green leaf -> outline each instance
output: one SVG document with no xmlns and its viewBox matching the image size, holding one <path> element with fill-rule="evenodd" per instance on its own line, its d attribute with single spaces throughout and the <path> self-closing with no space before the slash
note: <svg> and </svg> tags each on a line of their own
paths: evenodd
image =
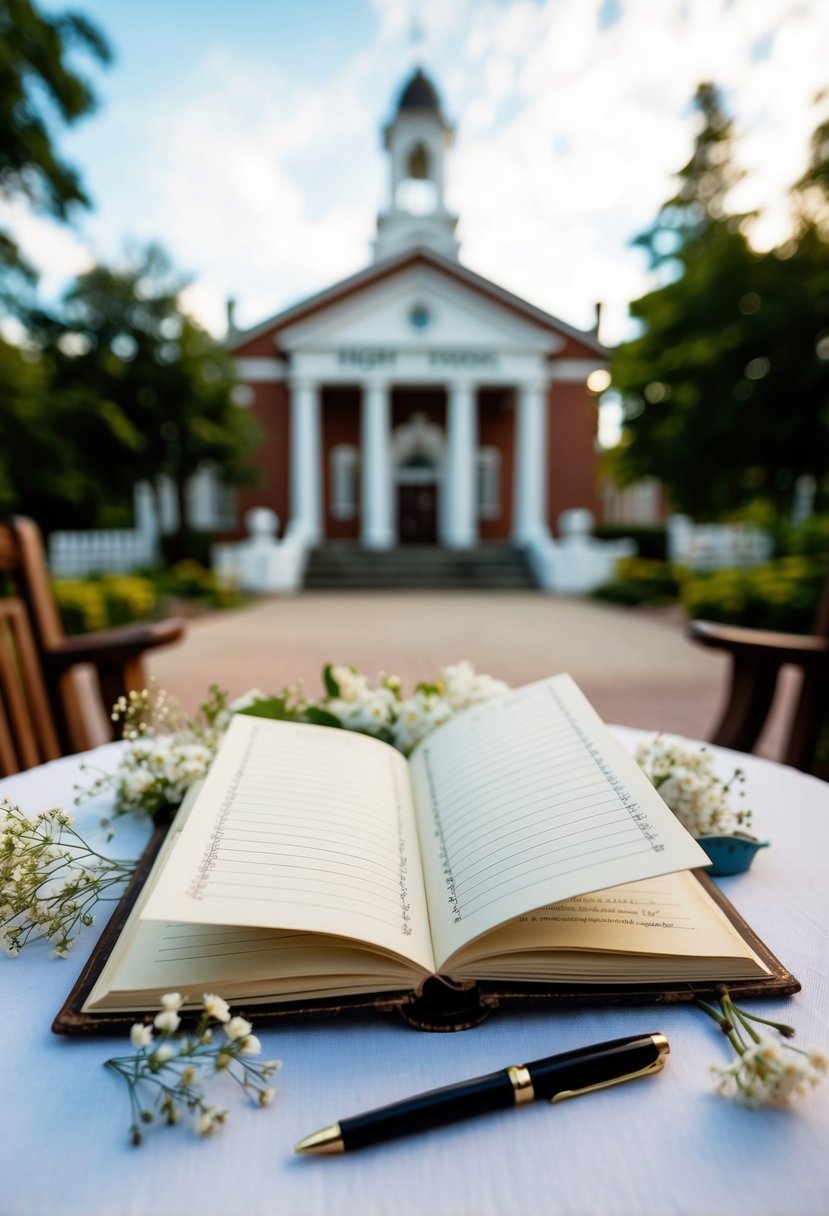
<svg viewBox="0 0 829 1216">
<path fill-rule="evenodd" d="M 304 720 L 312 724 L 342 729 L 342 724 L 336 716 L 324 710 L 317 707 L 312 706 L 307 708 L 303 716 Z"/>
<path fill-rule="evenodd" d="M 292 721 L 299 721 L 299 716 L 296 710 L 288 705 L 286 697 L 276 695 L 256 700 L 249 705 L 236 711 L 238 714 L 273 720 Z"/>
<path fill-rule="evenodd" d="M 329 663 L 324 666 L 323 673 L 323 679 L 326 690 L 329 697 L 336 698 L 340 696 L 340 688 L 338 683 L 333 674 L 333 665 Z"/>
</svg>

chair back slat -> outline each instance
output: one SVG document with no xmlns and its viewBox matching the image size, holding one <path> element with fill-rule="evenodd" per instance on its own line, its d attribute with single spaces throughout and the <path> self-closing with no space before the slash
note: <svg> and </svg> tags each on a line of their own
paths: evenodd
<svg viewBox="0 0 829 1216">
<path fill-rule="evenodd" d="M 46 556 L 40 531 L 33 521 L 23 517 L 12 517 L 8 522 L 0 524 L 0 571 L 10 575 L 14 593 L 25 601 L 38 645 L 42 649 L 59 645 L 64 636 L 63 626 L 52 594 Z"/>
<path fill-rule="evenodd" d="M 58 757 L 61 752 L 37 653 L 23 602 L 14 598 L 0 600 L 0 775 L 8 775 Z"/>
</svg>

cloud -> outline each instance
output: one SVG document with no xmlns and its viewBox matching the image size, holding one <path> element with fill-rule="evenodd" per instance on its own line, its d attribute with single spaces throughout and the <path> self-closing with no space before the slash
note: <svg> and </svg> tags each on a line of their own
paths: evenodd
<svg viewBox="0 0 829 1216">
<path fill-rule="evenodd" d="M 69 280 L 91 268 L 94 260 L 80 232 L 70 227 L 61 227 L 49 218 L 35 214 L 20 200 L 0 200 L 0 229 L 11 233 L 24 257 L 38 273 L 41 292 L 46 299 L 55 299 Z"/>
<path fill-rule="evenodd" d="M 87 246 L 113 256 L 126 236 L 160 239 L 195 280 L 187 300 L 206 324 L 221 330 L 226 296 L 237 296 L 239 323 L 250 324 L 362 267 L 368 259 L 377 210 L 387 205 L 387 168 L 377 137 L 413 56 L 412 25 L 416 17 L 427 63 L 459 127 L 448 168 L 448 202 L 460 216 L 461 258 L 473 268 L 576 325 L 590 326 L 594 301 L 606 302 L 606 341 L 624 334 L 626 304 L 649 287 L 643 255 L 629 245 L 632 237 L 649 225 L 691 149 L 695 120 L 689 104 L 698 83 L 709 78 L 723 87 L 739 140 L 737 153 L 748 174 L 734 195 L 734 206 L 765 211 L 753 232 L 758 245 L 779 242 L 788 224 L 786 189 L 804 168 L 809 134 L 819 118 L 811 99 L 826 80 L 824 47 L 829 43 L 829 3 L 811 0 L 623 0 L 618 20 L 607 22 L 601 0 L 368 0 L 376 19 L 375 37 L 327 79 L 304 79 L 276 53 L 244 53 L 228 37 L 170 81 L 155 80 L 140 109 L 115 102 L 95 121 L 109 151 L 91 167 L 91 182 L 101 210 L 84 225 Z M 14 224 L 53 281 L 86 267 L 90 256 L 75 234 L 15 210 Z"/>
</svg>

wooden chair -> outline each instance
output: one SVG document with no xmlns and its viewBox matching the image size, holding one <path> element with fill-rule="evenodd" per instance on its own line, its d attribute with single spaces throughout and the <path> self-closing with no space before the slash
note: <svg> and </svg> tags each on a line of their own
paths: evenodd
<svg viewBox="0 0 829 1216">
<path fill-rule="evenodd" d="M 816 750 L 822 726 L 829 720 L 829 574 L 823 588 L 813 635 L 796 635 L 731 626 L 700 620 L 690 622 L 686 630 L 692 640 L 705 646 L 726 651 L 731 657 L 730 687 L 724 710 L 711 738 L 711 743 L 747 752 L 751 752 L 765 725 L 775 696 L 780 670 L 790 664 L 801 672 L 800 688 L 784 745 L 783 762 L 808 772 L 816 772 Z"/>
<path fill-rule="evenodd" d="M 20 599 L 12 598 L 0 601 L 0 776 L 6 776 L 58 757 L 61 751 L 37 651 L 24 604 Z"/>
<path fill-rule="evenodd" d="M 28 706 L 28 717 L 36 719 L 31 728 L 45 749 L 51 747 L 50 729 L 54 731 L 60 755 L 82 750 L 112 736 L 111 707 L 121 694 L 146 685 L 143 657 L 146 651 L 181 639 L 185 626 L 179 619 L 133 625 L 67 638 L 52 594 L 41 536 L 36 524 L 19 516 L 0 524 L 0 577 L 11 583 L 12 597 L 1 601 L 4 607 L 6 665 L 4 684 L 5 715 L 21 724 L 21 705 Z M 24 725 L 15 728 L 18 760 L 35 754 L 30 746 L 21 747 L 19 739 L 28 732 Z M 17 698 L 5 691 L 14 670 L 20 687 Z M 40 687 L 44 693 L 49 714 L 43 714 Z M 26 689 L 21 703 L 20 690 Z"/>
</svg>

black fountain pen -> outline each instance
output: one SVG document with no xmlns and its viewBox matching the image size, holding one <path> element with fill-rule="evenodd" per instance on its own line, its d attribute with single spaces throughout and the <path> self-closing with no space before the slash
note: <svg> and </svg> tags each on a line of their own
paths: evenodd
<svg viewBox="0 0 829 1216">
<path fill-rule="evenodd" d="M 297 1153 L 320 1155 L 346 1152 L 471 1117 L 541 1099 L 556 1102 L 658 1072 L 662 1069 L 670 1048 L 666 1037 L 659 1032 L 622 1038 L 559 1054 L 423 1093 L 366 1113 L 343 1120 L 303 1138 L 296 1146 Z"/>
</svg>

